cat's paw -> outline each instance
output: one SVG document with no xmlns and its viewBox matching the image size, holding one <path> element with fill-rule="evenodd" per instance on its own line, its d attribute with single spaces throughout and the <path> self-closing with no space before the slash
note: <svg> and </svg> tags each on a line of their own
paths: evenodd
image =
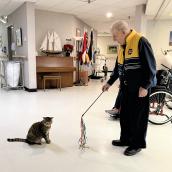
<svg viewBox="0 0 172 172">
<path fill-rule="evenodd" d="M 49 144 L 51 143 L 51 140 L 47 140 L 46 143 Z"/>
</svg>

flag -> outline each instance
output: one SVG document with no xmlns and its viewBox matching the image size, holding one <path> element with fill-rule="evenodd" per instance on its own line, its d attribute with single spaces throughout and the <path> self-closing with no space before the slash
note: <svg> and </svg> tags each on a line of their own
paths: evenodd
<svg viewBox="0 0 172 172">
<path fill-rule="evenodd" d="M 88 55 L 87 52 L 87 47 L 88 39 L 87 32 L 84 32 L 83 46 L 82 53 L 82 63 L 86 64 L 89 63 L 90 60 Z"/>
<path fill-rule="evenodd" d="M 91 31 L 90 38 L 90 43 L 88 53 L 89 59 L 91 62 L 93 55 L 93 31 Z"/>
</svg>

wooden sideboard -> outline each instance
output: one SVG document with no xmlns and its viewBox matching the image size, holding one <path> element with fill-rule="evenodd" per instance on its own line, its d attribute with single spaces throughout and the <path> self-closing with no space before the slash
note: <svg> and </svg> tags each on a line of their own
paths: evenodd
<svg viewBox="0 0 172 172">
<path fill-rule="evenodd" d="M 61 76 L 62 80 L 62 87 L 69 87 L 73 86 L 73 73 L 76 69 L 73 65 L 73 57 L 69 57 L 53 56 L 37 56 L 36 58 L 36 62 L 37 80 L 37 87 L 38 89 L 42 89 L 43 87 L 42 83 L 42 79 L 44 75 L 57 75 Z M 56 81 L 51 80 L 46 83 L 46 88 L 57 88 L 57 86 Z"/>
</svg>

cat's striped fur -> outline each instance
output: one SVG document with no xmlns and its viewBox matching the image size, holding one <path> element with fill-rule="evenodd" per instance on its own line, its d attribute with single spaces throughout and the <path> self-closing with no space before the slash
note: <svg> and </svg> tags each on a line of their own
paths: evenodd
<svg viewBox="0 0 172 172">
<path fill-rule="evenodd" d="M 43 137 L 48 145 L 51 142 L 49 138 L 49 131 L 51 127 L 52 121 L 53 118 L 51 117 L 44 117 L 42 121 L 40 122 L 34 123 L 30 128 L 27 135 L 26 139 L 18 138 L 11 138 L 13 139 L 9 138 L 6 140 L 9 142 L 23 142 L 27 143 L 31 145 L 32 144 L 39 144 L 39 145 L 43 143 L 41 141 Z"/>
<path fill-rule="evenodd" d="M 6 140 L 9 142 L 26 142 L 27 144 L 27 139 L 17 138 L 10 139 L 10 138 Z"/>
</svg>

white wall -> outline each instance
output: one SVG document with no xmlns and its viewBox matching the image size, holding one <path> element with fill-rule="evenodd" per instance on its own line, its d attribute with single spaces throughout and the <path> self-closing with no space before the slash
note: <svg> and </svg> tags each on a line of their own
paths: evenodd
<svg viewBox="0 0 172 172">
<path fill-rule="evenodd" d="M 168 45 L 170 44 L 169 43 L 170 31 L 172 31 L 172 20 L 160 20 L 156 21 L 150 20 L 147 24 L 147 36 L 146 36 L 150 42 L 154 51 L 157 63 L 157 67 L 158 69 L 161 68 L 160 64 L 163 63 L 167 65 L 168 65 L 169 62 L 166 62 L 166 58 L 162 55 L 161 50 L 162 49 L 172 49 L 172 47 Z M 170 60 L 172 64 L 172 57 Z"/>
<path fill-rule="evenodd" d="M 35 19 L 36 27 L 36 49 L 38 52 L 39 54 L 39 49 L 43 40 L 45 36 L 48 31 L 53 32 L 51 31 L 56 31 L 60 38 L 62 43 L 62 47 L 66 42 L 66 38 L 74 38 L 75 35 L 76 37 L 76 28 L 79 28 L 81 31 L 81 36 L 83 35 L 84 29 L 85 28 L 90 34 L 91 29 L 92 28 L 85 23 L 74 16 L 72 15 L 61 13 L 47 11 L 41 10 L 36 10 L 35 15 L 36 21 Z M 96 39 L 96 32 L 95 32 L 94 35 Z"/>
<path fill-rule="evenodd" d="M 108 59 L 107 61 L 107 65 L 108 69 L 112 71 L 114 67 L 116 58 L 117 56 L 117 54 L 107 54 L 107 49 L 108 45 L 114 45 L 114 42 L 112 36 L 98 36 L 97 39 L 97 48 L 101 49 L 100 50 L 100 54 L 101 54 L 105 55 Z"/>
<path fill-rule="evenodd" d="M 37 84 L 36 83 L 36 66 L 35 47 L 35 16 L 34 11 L 35 13 L 34 3 L 29 2 L 25 2 L 25 3 L 8 16 L 8 24 L 14 26 L 14 31 L 15 33 L 16 29 L 20 28 L 22 29 L 23 45 L 20 47 L 16 47 L 16 55 L 19 55 L 26 56 L 27 60 L 25 60 L 24 68 L 25 81 L 25 85 L 26 87 L 31 89 L 35 89 Z"/>
<path fill-rule="evenodd" d="M 28 88 L 37 88 L 36 71 L 36 52 L 35 54 L 36 49 L 35 32 L 35 4 L 33 3 L 26 3 L 26 7 L 27 25 L 27 33 L 28 53 L 28 61 L 27 68 L 28 66 L 27 72 L 29 76 L 29 80 L 27 80 L 27 81 Z"/>
<path fill-rule="evenodd" d="M 146 15 L 145 14 L 146 5 L 144 4 L 140 5 L 137 5 L 136 8 L 135 13 L 135 17 L 134 21 L 135 25 L 134 27 L 137 31 L 138 32 L 143 33 L 141 34 L 145 36 L 146 35 L 147 19 Z"/>
<path fill-rule="evenodd" d="M 16 29 L 21 28 L 22 30 L 23 43 L 21 47 L 17 47 L 16 45 L 16 52 L 18 55 L 27 56 L 27 45 L 28 45 L 27 41 L 24 41 L 24 40 L 27 36 L 27 25 L 26 8 L 26 4 L 24 4 L 21 6 L 13 12 L 13 13 L 8 16 L 8 25 L 13 25 L 14 27 L 14 39 L 15 43 L 16 41 L 15 33 Z"/>
<path fill-rule="evenodd" d="M 2 47 L 6 46 L 6 49 L 8 45 L 7 44 L 7 29 L 6 24 L 4 24 L 0 22 L 0 36 L 2 36 Z M 2 53 L 3 52 L 0 52 L 0 56 Z M 0 46 L 0 48 L 1 48 L 1 47 Z"/>
<path fill-rule="evenodd" d="M 97 30 L 96 32 L 95 28 L 93 28 L 81 20 L 75 17 L 74 16 L 73 34 L 76 35 L 76 28 L 79 28 L 81 31 L 81 35 L 82 37 L 85 30 L 84 30 L 85 28 L 88 32 L 88 40 L 89 42 L 91 30 L 93 29 L 93 41 L 95 49 L 97 46 Z"/>
<path fill-rule="evenodd" d="M 39 49 L 44 38 L 48 31 L 53 32 L 51 31 L 56 31 L 58 34 L 62 42 L 62 45 L 66 43 L 65 42 L 66 38 L 71 38 L 71 37 L 73 33 L 71 27 L 73 24 L 74 17 L 71 15 L 64 14 L 60 13 L 50 12 L 51 11 L 36 10 L 35 13 L 35 17 L 36 35 L 36 49 L 39 53 Z"/>
</svg>

